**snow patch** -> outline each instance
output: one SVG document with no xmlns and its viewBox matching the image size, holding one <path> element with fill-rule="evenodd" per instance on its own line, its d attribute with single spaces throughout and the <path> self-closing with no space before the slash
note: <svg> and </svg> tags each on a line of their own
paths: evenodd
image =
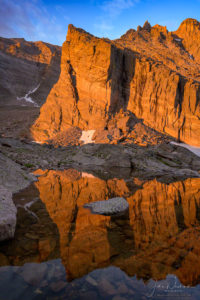
<svg viewBox="0 0 200 300">
<path fill-rule="evenodd" d="M 43 142 L 37 141 L 30 141 L 33 143 L 39 144 L 43 144 Z"/>
<path fill-rule="evenodd" d="M 24 100 L 25 101 L 29 103 L 32 103 L 35 107 L 39 107 L 39 106 L 35 101 L 34 102 L 30 96 L 32 94 L 39 88 L 40 84 L 38 86 L 31 90 L 26 94 L 24 95 L 26 96 L 21 97 L 17 97 L 17 100 L 22 101 Z"/>
<path fill-rule="evenodd" d="M 89 130 L 85 131 L 82 131 L 82 134 L 80 138 L 80 141 L 83 141 L 85 145 L 86 144 L 91 143 L 95 143 L 92 139 L 93 136 L 95 132 L 95 130 Z"/>
<path fill-rule="evenodd" d="M 181 39 L 175 38 L 175 41 L 180 42 L 181 42 Z"/>
<path fill-rule="evenodd" d="M 83 172 L 82 173 L 82 178 L 96 178 L 96 177 L 89 173 Z"/>
<path fill-rule="evenodd" d="M 192 152 L 196 155 L 200 157 L 200 147 L 196 147 L 183 143 L 170 142 L 172 143 L 171 144 L 177 145 L 185 148 Z"/>
</svg>

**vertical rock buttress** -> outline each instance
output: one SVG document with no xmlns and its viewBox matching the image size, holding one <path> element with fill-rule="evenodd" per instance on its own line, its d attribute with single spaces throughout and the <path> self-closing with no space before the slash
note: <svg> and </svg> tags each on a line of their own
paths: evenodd
<svg viewBox="0 0 200 300">
<path fill-rule="evenodd" d="M 104 129 L 107 125 L 110 119 L 115 117 L 115 114 L 121 111 L 129 111 L 134 114 L 138 118 L 143 119 L 145 124 L 157 130 L 168 134 L 180 140 L 193 145 L 200 146 L 200 83 L 190 78 L 185 77 L 176 71 L 172 70 L 162 63 L 146 57 L 116 43 L 107 39 L 103 39 L 97 38 L 86 32 L 71 25 L 69 26 L 67 37 L 62 48 L 61 73 L 58 81 L 53 87 L 47 99 L 46 103 L 42 106 L 39 117 L 31 129 L 33 137 L 36 141 L 44 142 L 55 137 L 59 132 L 63 131 L 72 126 L 77 126 L 83 130 L 96 129 Z"/>
</svg>

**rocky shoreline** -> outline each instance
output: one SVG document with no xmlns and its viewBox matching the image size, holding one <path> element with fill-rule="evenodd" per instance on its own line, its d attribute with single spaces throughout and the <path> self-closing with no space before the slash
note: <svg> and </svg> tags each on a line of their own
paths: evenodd
<svg viewBox="0 0 200 300">
<path fill-rule="evenodd" d="M 3 186 L 10 186 L 13 193 L 25 187 L 27 180 L 27 184 L 36 178 L 31 173 L 38 169 L 47 169 L 62 170 L 73 167 L 73 168 L 85 171 L 97 172 L 102 169 L 107 169 L 111 172 L 113 168 L 122 168 L 123 172 L 134 174 L 137 177 L 141 177 L 147 180 L 155 178 L 163 178 L 170 174 L 172 181 L 176 179 L 185 179 L 188 177 L 200 177 L 200 157 L 185 148 L 169 143 L 164 143 L 159 145 L 143 147 L 132 144 L 122 145 L 100 144 L 87 144 L 80 146 L 59 147 L 55 149 L 52 145 L 44 144 L 37 144 L 32 142 L 22 141 L 11 138 L 0 138 L 1 172 L 0 181 Z M 13 174 L 18 171 L 18 175 Z M 21 178 L 19 175 L 21 171 Z"/>
<path fill-rule="evenodd" d="M 32 142 L 22 141 L 11 138 L 0 138 L 0 186 L 10 192 L 15 193 L 28 186 L 31 182 L 36 181 L 39 175 L 33 174 L 36 170 L 41 169 L 64 170 L 64 169 L 73 168 L 83 172 L 88 172 L 92 175 L 100 177 L 113 177 L 124 178 L 135 177 L 141 180 L 148 180 L 156 178 L 160 182 L 168 183 L 189 178 L 196 178 L 200 177 L 200 158 L 185 148 L 169 143 L 164 143 L 159 145 L 143 147 L 132 144 L 122 145 L 100 144 L 87 144 L 80 146 L 59 147 L 55 149 L 52 145 L 44 144 L 37 144 Z"/>
</svg>

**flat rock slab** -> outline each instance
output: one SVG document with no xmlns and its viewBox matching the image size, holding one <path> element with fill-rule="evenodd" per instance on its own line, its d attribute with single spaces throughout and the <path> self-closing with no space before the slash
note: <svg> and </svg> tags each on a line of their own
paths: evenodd
<svg viewBox="0 0 200 300">
<path fill-rule="evenodd" d="M 13 202 L 12 197 L 12 192 L 8 190 L 3 187 L 0 187 L 0 241 L 7 240 L 5 239 L 13 238 L 14 236 L 16 224 L 16 218 L 17 210 Z"/>
<path fill-rule="evenodd" d="M 117 198 L 112 198 L 108 200 L 99 201 L 90 203 L 84 205 L 84 208 L 88 208 L 91 209 L 92 212 L 96 214 L 109 215 L 113 215 L 118 214 L 124 212 L 129 208 L 129 204 L 128 203 L 124 198 L 120 197 L 115 197 Z"/>
<path fill-rule="evenodd" d="M 18 192 L 19 190 L 23 189 L 29 185 L 36 177 L 30 174 L 29 174 L 23 170 L 22 169 L 21 165 L 20 165 L 4 155 L 5 154 L 0 153 L 0 187 L 4 187 L 8 190 L 14 193 Z M 22 164 L 26 163 L 25 162 L 24 160 Z"/>
</svg>

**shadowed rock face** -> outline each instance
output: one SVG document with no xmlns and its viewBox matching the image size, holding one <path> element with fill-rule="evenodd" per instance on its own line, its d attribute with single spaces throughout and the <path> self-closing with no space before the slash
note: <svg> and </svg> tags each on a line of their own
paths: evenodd
<svg viewBox="0 0 200 300">
<path fill-rule="evenodd" d="M 199 179 L 188 179 L 184 181 L 168 184 L 160 183 L 155 180 L 143 182 L 136 179 L 127 181 L 120 179 L 103 180 L 86 173 L 82 173 L 72 169 L 65 171 L 40 171 L 39 181 L 35 183 L 39 191 L 41 200 L 45 203 L 48 212 L 53 222 L 57 224 L 60 236 L 60 250 L 62 261 L 65 266 L 67 274 L 69 280 L 82 276 L 95 269 L 114 265 L 120 268 L 130 276 L 136 276 L 145 280 L 152 278 L 156 280 L 164 279 L 167 274 L 176 274 L 184 285 L 196 285 L 199 281 L 199 271 L 197 267 L 199 263 L 199 247 L 200 243 L 199 224 L 200 220 L 199 213 L 200 206 L 199 199 Z M 121 217 L 114 217 L 91 214 L 89 210 L 83 207 L 85 203 L 107 199 L 118 196 L 126 198 L 129 204 L 129 212 Z"/>
<path fill-rule="evenodd" d="M 51 91 L 46 102 L 41 109 L 39 117 L 32 128 L 32 134 L 35 140 L 42 141 L 51 139 L 61 132 L 72 126 L 77 126 L 83 130 L 120 128 L 124 132 L 128 132 L 139 119 L 143 119 L 145 124 L 159 131 L 170 135 L 187 143 L 199 146 L 200 119 L 200 66 L 198 41 L 200 37 L 199 21 L 189 19 L 184 21 L 176 32 L 168 32 L 166 28 L 158 25 L 152 27 L 146 22 L 143 28 L 139 27 L 137 31 L 130 30 L 118 40 L 99 39 L 82 30 L 69 25 L 67 38 L 62 47 L 61 72 L 58 82 Z"/>
<path fill-rule="evenodd" d="M 57 226 L 52 221 L 46 209 L 44 204 L 38 197 L 38 190 L 33 184 L 27 188 L 22 190 L 16 194 L 13 195 L 13 199 L 15 206 L 15 210 L 17 207 L 17 223 L 14 238 L 7 241 L 0 242 L 0 266 L 19 266 L 33 262 L 39 263 L 60 257 L 59 248 L 59 235 Z"/>
<path fill-rule="evenodd" d="M 52 87 L 58 81 L 60 70 L 61 47 L 41 42 L 28 42 L 23 39 L 12 39 L 0 38 L 0 105 L 33 105 L 34 101 L 39 106 L 44 103 Z M 17 100 L 17 98 L 23 98 L 29 91 L 33 91 L 30 96 L 33 101 L 33 103 L 22 100 Z"/>
</svg>

